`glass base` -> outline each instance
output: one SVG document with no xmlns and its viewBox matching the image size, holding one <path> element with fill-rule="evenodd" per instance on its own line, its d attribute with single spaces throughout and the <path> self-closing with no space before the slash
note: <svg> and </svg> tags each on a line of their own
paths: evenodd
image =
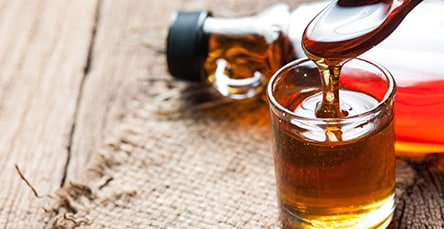
<svg viewBox="0 0 444 229">
<path fill-rule="evenodd" d="M 393 194 L 391 197 L 370 206 L 364 207 L 357 211 L 353 212 L 341 213 L 326 215 L 308 215 L 307 213 L 301 214 L 295 213 L 285 208 L 281 208 L 281 227 L 290 229 L 303 228 L 311 229 L 324 228 L 362 229 L 367 228 L 386 228 L 390 223 L 392 219 L 395 207 L 394 196 Z"/>
</svg>

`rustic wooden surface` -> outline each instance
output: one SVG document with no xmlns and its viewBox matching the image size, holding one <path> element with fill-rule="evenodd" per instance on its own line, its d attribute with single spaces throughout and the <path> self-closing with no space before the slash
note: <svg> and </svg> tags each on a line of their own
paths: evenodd
<svg viewBox="0 0 444 229">
<path fill-rule="evenodd" d="M 163 52 L 169 17 L 176 9 L 210 9 L 217 15 L 231 16 L 255 12 L 278 1 L 238 1 L 232 0 L 200 1 L 172 0 L 129 1 L 85 0 L 74 1 L 42 0 L 33 1 L 19 0 L 12 1 L 0 0 L 0 181 L 2 185 L 0 192 L 0 228 L 47 228 L 48 215 L 45 211 L 41 196 L 52 194 L 72 180 L 79 178 L 95 150 L 107 135 L 120 122 L 133 98 L 144 89 L 141 85 L 149 84 L 153 76 L 162 79 L 170 78 L 166 70 L 165 57 Z M 398 195 L 397 210 L 391 228 L 444 228 L 444 158 L 440 154 L 424 157 L 398 159 Z M 301 1 L 284 1 L 294 8 Z M 30 184 L 26 184 L 20 173 Z M 35 194 L 30 185 L 35 188 Z"/>
</svg>

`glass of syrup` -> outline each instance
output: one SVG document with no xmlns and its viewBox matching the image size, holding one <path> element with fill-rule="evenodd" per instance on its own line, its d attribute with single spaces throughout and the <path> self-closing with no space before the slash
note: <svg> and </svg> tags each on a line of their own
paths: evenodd
<svg viewBox="0 0 444 229">
<path fill-rule="evenodd" d="M 395 92 L 395 82 L 388 70 L 370 61 L 361 59 L 352 59 L 341 67 L 338 87 L 338 100 L 333 100 L 333 106 L 321 106 L 326 94 L 321 72 L 315 63 L 308 59 L 300 59 L 289 63 L 276 72 L 268 85 L 267 92 L 269 103 L 278 200 L 280 211 L 280 222 L 284 228 L 384 228 L 390 223 L 395 207 L 394 199 L 395 179 L 395 159 L 394 144 L 395 140 L 393 120 L 393 104 Z M 332 107 L 334 115 L 326 115 L 318 110 Z"/>
</svg>

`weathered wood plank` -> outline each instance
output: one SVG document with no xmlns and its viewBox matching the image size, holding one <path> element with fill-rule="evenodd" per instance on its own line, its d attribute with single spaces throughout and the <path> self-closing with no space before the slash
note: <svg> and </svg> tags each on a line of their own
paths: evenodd
<svg viewBox="0 0 444 229">
<path fill-rule="evenodd" d="M 41 209 L 43 201 L 34 197 L 30 188 L 21 180 L 14 167 L 16 163 L 41 195 L 53 193 L 63 183 L 84 178 L 88 163 L 110 132 L 115 130 L 134 98 L 144 89 L 140 83 L 153 90 L 152 83 L 157 80 L 171 79 L 166 71 L 165 56 L 158 51 L 164 48 L 169 17 L 176 9 L 210 9 L 217 15 L 231 16 L 258 11 L 278 1 L 238 1 L 234 0 L 196 1 L 177 0 L 129 1 L 108 1 L 104 0 L 62 1 L 51 0 L 27 1 L 14 1 L 0 0 L 0 118 L 0 181 L 4 185 L 0 192 L 0 228 L 40 228 L 44 226 L 47 215 Z M 398 208 L 391 228 L 421 227 L 439 228 L 443 221 L 444 160 L 440 156 L 421 161 L 400 161 L 398 173 Z M 300 2 L 288 0 L 284 1 L 294 7 Z M 131 226 L 131 218 L 124 223 Z M 92 54 L 88 60 L 89 48 Z"/>
<path fill-rule="evenodd" d="M 163 47 L 165 31 L 163 26 L 168 18 L 163 17 L 168 8 L 172 5 L 180 5 L 182 1 L 175 1 L 169 4 L 162 1 L 103 1 L 100 7 L 90 67 L 87 75 L 80 105 L 72 147 L 72 156 L 69 164 L 67 181 L 80 179 L 85 171 L 86 166 L 92 155 L 102 143 L 104 138 L 113 130 L 125 114 L 129 103 L 138 91 L 136 86 L 146 79 L 150 65 L 159 65 L 164 58 L 155 50 Z"/>
<path fill-rule="evenodd" d="M 128 1 L 116 2 L 104 1 L 100 8 L 100 13 L 97 24 L 97 34 L 95 39 L 91 65 L 82 95 L 72 149 L 72 155 L 68 171 L 68 180 L 80 179 L 85 171 L 85 166 L 95 152 L 103 142 L 105 137 L 120 123 L 133 96 L 137 95 L 140 88 L 140 83 L 149 85 L 151 81 L 158 79 L 166 79 L 170 77 L 166 71 L 159 71 L 159 65 L 165 65 L 164 56 L 157 51 L 164 48 L 169 16 L 177 9 L 210 9 L 215 15 L 230 16 L 256 12 L 272 4 L 273 1 L 210 1 L 158 1 Z M 440 187 L 442 187 L 442 172 L 429 172 L 429 163 L 422 162 L 416 163 L 399 160 L 405 170 L 398 171 L 397 177 L 405 177 L 398 182 L 398 208 L 391 228 L 402 228 L 407 225 L 412 227 L 425 225 L 432 226 L 439 225 L 439 220 L 443 211 L 439 206 L 443 201 Z M 428 198 L 435 198 L 437 205 L 432 208 L 434 217 L 416 217 L 414 212 L 422 212 L 428 215 L 428 206 L 434 203 L 428 202 L 427 206 L 416 204 L 422 201 L 429 201 Z M 421 201 L 421 189 L 428 184 L 433 184 Z M 290 6 L 294 7 L 301 1 L 286 1 Z"/>
<path fill-rule="evenodd" d="M 41 0 L 37 1 L 0 1 L 0 139 L 0 180 L 2 184 L 0 191 L 0 226 L 6 228 L 34 228 L 44 225 L 45 217 L 41 204 L 22 180 L 13 166 L 17 164 L 27 179 L 33 184 L 40 195 L 53 193 L 59 187 L 64 177 L 76 109 L 84 73 L 83 69 L 86 62 L 96 7 L 96 1 L 87 0 L 78 1 Z"/>
<path fill-rule="evenodd" d="M 389 228 L 435 228 L 437 229 L 444 228 L 444 154 L 433 154 L 424 156 L 399 158 L 397 165 L 397 187 L 396 192 L 397 208 L 392 223 Z"/>
<path fill-rule="evenodd" d="M 96 32 L 89 70 L 87 74 L 79 107 L 79 111 L 72 146 L 72 156 L 68 166 L 67 181 L 80 179 L 85 171 L 86 165 L 99 146 L 125 115 L 128 105 L 141 88 L 139 84 L 147 82 L 149 77 L 166 78 L 170 77 L 165 71 L 159 72 L 152 72 L 152 66 L 165 65 L 165 56 L 160 53 L 165 47 L 165 39 L 167 32 L 169 17 L 174 10 L 186 8 L 205 7 L 206 0 L 202 2 L 188 1 L 141 1 L 133 0 L 131 1 L 103 1 L 100 7 L 97 22 Z"/>
<path fill-rule="evenodd" d="M 177 10 L 211 10 L 217 15 L 229 16 L 254 13 L 279 1 L 245 1 L 241 2 L 231 1 L 199 1 L 171 0 L 135 1 L 103 1 L 97 20 L 97 28 L 89 71 L 86 78 L 73 140 L 71 159 L 68 166 L 67 181 L 79 179 L 84 171 L 87 163 L 98 146 L 102 144 L 105 137 L 120 121 L 125 114 L 128 104 L 137 93 L 138 84 L 157 78 L 172 78 L 166 71 L 158 72 L 152 72 L 153 66 L 164 65 L 166 70 L 165 56 L 158 52 L 165 48 L 168 25 L 171 14 Z M 287 5 L 295 6 L 299 1 L 294 1 L 286 0 Z"/>
</svg>

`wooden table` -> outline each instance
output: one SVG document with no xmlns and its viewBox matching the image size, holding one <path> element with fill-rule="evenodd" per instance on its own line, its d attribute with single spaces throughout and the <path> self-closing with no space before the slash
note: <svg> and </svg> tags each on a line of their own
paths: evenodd
<svg viewBox="0 0 444 229">
<path fill-rule="evenodd" d="M 25 0 L 3 1 L 0 5 L 0 181 L 2 185 L 0 192 L 0 228 L 47 228 L 47 213 L 43 210 L 39 196 L 51 194 L 81 176 L 95 151 L 124 116 L 131 101 L 154 76 L 160 79 L 171 79 L 166 70 L 165 57 L 163 53 L 169 18 L 172 12 L 179 9 L 211 9 L 217 15 L 232 16 L 256 12 L 278 1 L 254 1 L 216 0 L 212 1 L 160 0 L 139 1 L 135 0 L 108 1 L 104 0 L 79 0 L 75 1 L 43 0 L 29 1 Z M 431 155 L 424 157 L 398 159 L 398 195 L 397 212 L 391 228 L 444 228 L 444 156 Z M 302 1 L 287 1 L 292 8 Z"/>
</svg>

